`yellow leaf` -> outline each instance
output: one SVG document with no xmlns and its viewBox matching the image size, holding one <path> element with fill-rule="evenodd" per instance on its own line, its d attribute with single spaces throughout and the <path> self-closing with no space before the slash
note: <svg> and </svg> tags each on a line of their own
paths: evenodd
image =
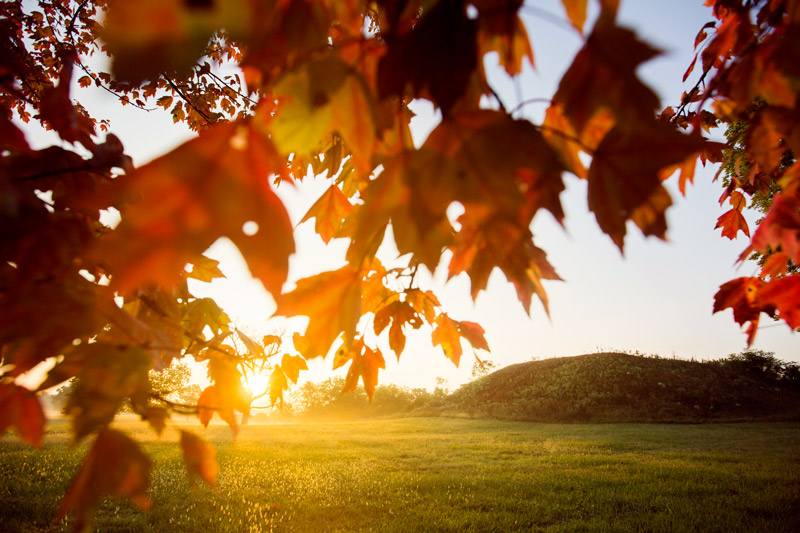
<svg viewBox="0 0 800 533">
<path fill-rule="evenodd" d="M 299 372 L 302 370 L 309 370 L 305 359 L 299 356 L 293 356 L 288 354 L 284 354 L 281 361 L 281 366 L 286 377 L 294 383 L 296 383 L 299 376 Z"/>
<path fill-rule="evenodd" d="M 301 68 L 286 75 L 274 86 L 274 93 L 280 103 L 279 109 L 274 118 L 261 117 L 267 122 L 274 142 L 283 154 L 296 153 L 302 155 L 319 150 L 320 144 L 337 131 L 348 147 L 360 173 L 365 176 L 372 170 L 372 154 L 375 148 L 376 111 L 367 85 L 358 73 L 333 55 L 304 64 Z"/>
<path fill-rule="evenodd" d="M 219 261 L 203 256 L 199 256 L 201 257 L 191 262 L 193 266 L 191 272 L 187 274 L 188 277 L 202 281 L 209 282 L 217 278 L 225 278 L 225 276 L 218 267 Z"/>
<path fill-rule="evenodd" d="M 310 346 L 309 340 L 306 336 L 302 335 L 298 332 L 293 333 L 293 345 L 296 351 L 297 351 L 304 357 L 308 358 L 307 354 Z"/>
<path fill-rule="evenodd" d="M 328 103 L 330 97 L 321 89 L 313 94 L 309 73 L 306 68 L 285 75 L 275 86 L 274 91 L 280 103 L 279 109 L 274 118 L 266 118 L 273 142 L 282 154 L 296 153 L 303 155 L 316 150 L 324 139 L 330 134 L 333 114 L 331 107 Z"/>
</svg>

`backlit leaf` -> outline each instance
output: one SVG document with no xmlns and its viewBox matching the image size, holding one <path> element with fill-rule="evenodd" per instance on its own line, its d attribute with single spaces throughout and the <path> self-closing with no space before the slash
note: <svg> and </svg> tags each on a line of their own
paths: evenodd
<svg viewBox="0 0 800 533">
<path fill-rule="evenodd" d="M 791 329 L 795 329 L 800 328 L 800 275 L 795 274 L 774 280 L 772 280 L 760 288 L 758 297 L 762 306 L 773 308 L 777 309 L 777 317 L 785 321 Z"/>
<path fill-rule="evenodd" d="M 197 402 L 198 408 L 198 417 L 202 425 L 207 427 L 211 420 L 214 414 L 219 415 L 232 429 L 234 436 L 238 434 L 239 428 L 237 419 L 234 410 L 234 405 L 238 403 L 239 399 L 238 389 L 235 395 L 228 394 L 217 385 L 212 385 L 203 390 Z"/>
<path fill-rule="evenodd" d="M 274 406 L 279 401 L 283 402 L 283 391 L 288 388 L 287 377 L 282 369 L 280 365 L 276 365 L 269 379 L 269 393 L 271 405 Z"/>
<path fill-rule="evenodd" d="M 391 323 L 389 334 L 390 347 L 399 358 L 404 349 L 406 339 L 403 329 L 406 324 L 410 325 L 414 328 L 418 328 L 421 324 L 421 320 L 413 308 L 409 303 L 395 300 L 382 307 L 375 315 L 374 320 L 374 330 L 377 335 Z"/>
<path fill-rule="evenodd" d="M 432 335 L 432 341 L 434 346 L 439 346 L 443 349 L 445 356 L 458 366 L 462 353 L 461 338 L 457 321 L 450 318 L 445 314 L 440 314 L 435 321 L 436 325 Z"/>
<path fill-rule="evenodd" d="M 267 119 L 274 143 L 283 154 L 294 153 L 304 155 L 318 149 L 321 143 L 329 138 L 332 133 L 337 132 L 347 145 L 359 171 L 366 175 L 372 169 L 371 156 L 375 139 L 375 109 L 364 81 L 359 74 L 342 61 L 333 56 L 329 56 L 306 64 L 301 68 L 285 76 L 275 87 L 275 94 L 281 103 L 279 110 L 274 119 Z"/>
<path fill-rule="evenodd" d="M 498 111 L 481 110 L 454 114 L 440 123 L 428 137 L 417 157 L 429 150 L 438 154 L 441 158 L 427 157 L 427 164 L 436 170 L 435 176 L 420 172 L 408 172 L 406 178 L 416 197 L 433 213 L 454 202 L 478 202 L 510 216 L 518 216 L 527 224 L 540 207 L 549 210 L 559 222 L 564 218 L 559 198 L 564 186 L 561 176 L 564 168 L 558 157 L 539 131 L 528 121 L 512 119 Z M 416 167 L 410 165 L 407 170 L 414 171 Z"/>
<path fill-rule="evenodd" d="M 534 66 L 534 57 L 529 38 L 524 24 L 517 12 L 523 3 L 519 0 L 481 0 L 474 3 L 478 10 L 478 43 L 481 57 L 490 52 L 496 52 L 501 64 L 510 76 L 515 76 L 521 73 L 524 59 L 528 59 L 530 65 Z"/>
<path fill-rule="evenodd" d="M 294 355 L 284 354 L 281 361 L 281 367 L 286 377 L 294 383 L 296 383 L 301 370 L 308 370 L 307 362 L 302 357 Z"/>
<path fill-rule="evenodd" d="M 582 34 L 585 20 L 586 20 L 586 16 L 587 0 L 561 0 L 568 18 L 574 27 Z"/>
<path fill-rule="evenodd" d="M 339 336 L 343 334 L 345 344 L 349 346 L 355 335 L 356 325 L 361 315 L 360 272 L 348 265 L 338 270 L 323 273 L 297 281 L 295 289 L 281 296 L 278 300 L 277 314 L 285 316 L 305 315 L 309 317 L 309 324 L 304 334 L 309 344 L 307 352 L 300 352 L 307 358 L 325 356 L 333 343 Z"/>
<path fill-rule="evenodd" d="M 402 98 L 409 85 L 415 97 L 429 98 L 447 114 L 457 101 L 466 91 L 470 78 L 478 63 L 476 48 L 476 23 L 468 18 L 460 1 L 444 0 L 435 4 L 431 9 L 424 12 L 419 23 L 414 26 L 413 30 L 401 36 L 395 36 L 389 42 L 388 52 L 380 59 L 378 67 L 378 94 L 381 99 L 394 95 Z M 445 26 L 448 30 L 447 39 L 442 39 L 441 30 Z"/>
<path fill-rule="evenodd" d="M 243 255 L 251 272 L 272 294 L 278 294 L 287 276 L 289 255 L 294 252 L 292 226 L 284 207 L 269 185 L 270 176 L 282 171 L 268 140 L 246 123 L 230 123 L 213 128 L 120 180 L 123 190 L 140 199 L 126 208 L 121 222 L 111 234 L 102 240 L 96 255 L 113 265 L 113 286 L 123 293 L 136 286 L 149 282 L 174 287 L 187 263 L 193 262 L 221 236 L 230 238 Z M 246 231 L 245 223 L 256 223 L 256 232 Z"/>
<path fill-rule="evenodd" d="M 774 312 L 774 307 L 765 307 L 759 301 L 759 293 L 764 285 L 763 281 L 757 278 L 743 277 L 724 283 L 715 295 L 713 312 L 716 313 L 728 308 L 732 308 L 735 321 L 742 326 L 749 322 L 747 329 L 747 340 L 748 346 L 752 345 L 758 326 L 761 312 L 766 312 L 771 316 Z"/>
<path fill-rule="evenodd" d="M 200 258 L 193 260 L 191 263 L 193 267 L 191 271 L 187 275 L 188 277 L 206 282 L 210 282 L 214 279 L 221 278 L 226 278 L 219 268 L 219 261 L 201 255 Z"/>
<path fill-rule="evenodd" d="M 331 238 L 335 237 L 341 227 L 343 220 L 349 216 L 353 209 L 352 205 L 337 186 L 332 185 L 317 201 L 309 210 L 301 221 L 301 223 L 316 217 L 315 230 L 327 245 Z"/>
<path fill-rule="evenodd" d="M 530 314 L 530 304 L 534 293 L 538 297 L 548 312 L 548 299 L 541 280 L 557 280 L 561 279 L 547 260 L 545 253 L 533 243 L 532 235 L 526 226 L 521 226 L 520 221 L 492 215 L 483 210 L 470 208 L 459 218 L 461 229 L 456 237 L 456 243 L 452 248 L 453 254 L 449 266 L 449 277 L 453 277 L 462 272 L 466 272 L 470 277 L 472 298 L 476 299 L 479 293 L 486 288 L 490 275 L 495 268 L 500 268 L 510 282 L 514 284 L 519 299 L 526 311 Z"/>
<path fill-rule="evenodd" d="M 370 402 L 372 398 L 378 381 L 378 375 L 379 369 L 385 369 L 385 362 L 382 353 L 377 348 L 373 350 L 368 347 L 363 347 L 363 353 L 358 353 L 353 356 L 351 365 L 345 378 L 342 394 L 355 391 L 360 377 L 362 381 Z"/>
<path fill-rule="evenodd" d="M 249 356 L 256 356 L 265 357 L 265 351 L 263 346 L 253 340 L 237 328 L 236 331 L 239 337 L 245 345 L 247 352 Z"/>
<path fill-rule="evenodd" d="M 300 334 L 298 331 L 293 334 L 293 345 L 296 351 L 298 351 L 304 358 L 308 359 L 309 357 L 307 354 L 309 353 L 310 343 L 309 339 L 305 336 Z"/>
<path fill-rule="evenodd" d="M 411 289 L 406 292 L 406 300 L 420 316 L 424 318 L 427 323 L 433 324 L 435 319 L 435 308 L 442 306 L 435 294 L 430 291 L 423 291 L 419 289 Z"/>
<path fill-rule="evenodd" d="M 467 321 L 458 321 L 458 328 L 460 335 L 464 338 L 476 349 L 482 349 L 490 352 L 489 346 L 485 338 L 485 331 L 479 324 Z"/>
<path fill-rule="evenodd" d="M 797 193 L 783 192 L 775 195 L 770 211 L 764 218 L 759 225 L 753 236 L 751 246 L 740 256 L 740 260 L 745 259 L 753 250 L 763 253 L 780 248 L 795 264 L 800 264 L 800 198 Z"/>
<path fill-rule="evenodd" d="M 74 526 L 75 531 L 82 531 L 90 526 L 94 511 L 107 496 L 127 499 L 142 509 L 149 509 L 151 505 L 147 492 L 149 485 L 152 462 L 133 440 L 116 430 L 105 429 L 99 432 L 92 446 L 89 450 L 62 501 L 57 514 L 57 521 L 62 519 L 73 509 L 76 515 Z"/>
<path fill-rule="evenodd" d="M 553 98 L 554 102 L 563 106 L 564 115 L 571 121 L 579 135 L 595 113 L 604 109 L 615 115 L 617 123 L 629 124 L 651 119 L 660 105 L 656 94 L 638 79 L 635 72 L 638 65 L 658 55 L 659 51 L 638 40 L 632 31 L 615 26 L 602 17 L 564 75 Z"/>
<path fill-rule="evenodd" d="M 0 436 L 10 427 L 15 428 L 22 440 L 34 446 L 41 448 L 43 442 L 45 418 L 42 408 L 36 396 L 26 388 L 17 386 L 11 383 L 0 383 Z"/>
<path fill-rule="evenodd" d="M 600 228 L 608 234 L 622 251 L 627 220 L 632 220 L 645 235 L 665 238 L 666 226 L 665 212 L 672 202 L 667 192 L 661 184 L 659 177 L 660 170 L 684 159 L 690 154 L 702 150 L 705 141 L 699 137 L 683 135 L 670 127 L 654 123 L 645 129 L 630 131 L 617 126 L 607 134 L 595 152 L 589 172 L 589 208 L 594 212 Z"/>
<path fill-rule="evenodd" d="M 193 433 L 181 429 L 181 444 L 183 452 L 183 456 L 189 480 L 193 484 L 196 477 L 200 479 L 211 487 L 216 486 L 216 477 L 219 471 L 219 467 L 216 457 L 216 452 L 212 445 Z"/>
<path fill-rule="evenodd" d="M 735 209 L 731 209 L 719 217 L 716 224 L 715 229 L 722 228 L 722 235 L 732 240 L 735 239 L 739 231 L 742 231 L 745 235 L 750 236 L 749 228 L 745 219 L 740 210 Z"/>
</svg>

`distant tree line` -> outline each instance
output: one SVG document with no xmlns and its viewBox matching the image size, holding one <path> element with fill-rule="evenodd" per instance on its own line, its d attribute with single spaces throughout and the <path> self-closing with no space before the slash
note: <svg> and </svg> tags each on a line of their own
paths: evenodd
<svg viewBox="0 0 800 533">
<path fill-rule="evenodd" d="M 189 384 L 191 376 L 191 369 L 186 363 L 176 363 L 159 371 L 149 370 L 150 391 L 153 395 L 170 401 L 192 405 L 196 404 L 202 391 L 198 384 Z M 68 414 L 71 407 L 83 392 L 83 388 L 78 378 L 73 378 L 51 395 L 42 395 L 46 408 L 53 412 L 59 412 L 63 414 Z M 118 412 L 131 413 L 129 402 L 124 402 Z"/>
<path fill-rule="evenodd" d="M 725 358 L 709 361 L 710 364 L 726 367 L 753 378 L 784 384 L 800 390 L 800 363 L 782 361 L 776 358 L 774 353 L 761 350 L 748 349 L 739 353 L 730 354 Z"/>
<path fill-rule="evenodd" d="M 362 385 L 353 392 L 342 394 L 345 378 L 335 377 L 317 383 L 307 382 L 293 389 L 282 408 L 262 411 L 255 418 L 282 421 L 296 419 L 321 420 L 350 420 L 377 417 L 435 415 L 444 407 L 450 395 L 441 378 L 437 380 L 437 385 L 433 391 L 390 384 L 377 386 L 371 403 Z M 706 362 L 706 364 L 723 367 L 754 379 L 776 383 L 800 390 L 800 363 L 779 360 L 773 352 L 751 349 Z M 176 402 L 191 404 L 196 402 L 201 392 L 199 385 L 189 384 L 190 370 L 186 364 L 175 364 L 159 372 L 150 371 L 151 390 L 157 395 Z M 51 410 L 66 413 L 69 408 L 69 398 L 81 384 L 74 378 L 52 395 L 45 395 L 45 400 Z M 475 361 L 472 370 L 472 381 L 480 380 L 499 368 L 494 361 Z"/>
</svg>

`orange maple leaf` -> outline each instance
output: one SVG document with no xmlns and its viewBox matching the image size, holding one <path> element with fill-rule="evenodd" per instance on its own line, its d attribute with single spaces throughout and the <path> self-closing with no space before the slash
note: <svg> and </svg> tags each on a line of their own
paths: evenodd
<svg viewBox="0 0 800 533">
<path fill-rule="evenodd" d="M 587 0 L 561 0 L 568 18 L 573 26 L 579 33 L 583 34 L 583 29 L 586 18 Z"/>
<path fill-rule="evenodd" d="M 774 195 L 772 207 L 759 225 L 753 236 L 751 244 L 740 256 L 739 260 L 743 262 L 754 250 L 765 254 L 770 250 L 780 250 L 796 263 L 800 264 L 800 191 L 791 192 L 785 191 Z"/>
<path fill-rule="evenodd" d="M 765 172 L 770 173 L 777 169 L 782 163 L 785 152 L 789 149 L 796 150 L 800 149 L 800 113 L 790 108 L 772 106 L 768 106 L 758 110 L 753 116 L 745 136 L 745 143 L 755 162 L 759 164 Z"/>
<path fill-rule="evenodd" d="M 497 217 L 491 217 L 483 210 L 467 205 L 467 210 L 459 219 L 461 229 L 456 236 L 456 244 L 450 249 L 454 252 L 449 265 L 449 278 L 465 271 L 470 277 L 472 299 L 476 299 L 479 293 L 486 288 L 491 272 L 496 268 L 500 268 L 508 280 L 514 284 L 519 299 L 526 311 L 530 314 L 530 303 L 535 293 L 549 314 L 548 299 L 541 280 L 557 280 L 561 279 L 547 260 L 545 252 L 533 244 L 532 235 L 527 226 L 520 226 L 520 221 Z"/>
<path fill-rule="evenodd" d="M 89 527 L 96 507 L 108 496 L 126 498 L 142 509 L 148 509 L 151 505 L 147 492 L 152 462 L 133 440 L 117 430 L 104 429 L 98 433 L 94 443 L 85 457 L 79 470 L 73 479 L 62 501 L 57 514 L 57 520 L 62 520 L 73 508 L 76 512 L 75 531 L 82 531 Z"/>
<path fill-rule="evenodd" d="M 232 398 L 223 391 L 216 385 L 211 385 L 202 391 L 200 396 L 197 401 L 199 422 L 206 428 L 216 412 L 232 429 L 234 436 L 238 434 L 239 426 L 233 408 L 235 398 Z"/>
<path fill-rule="evenodd" d="M 416 329 L 421 326 L 421 321 L 414 309 L 409 303 L 396 300 L 381 308 L 375 315 L 373 324 L 376 335 L 378 335 L 391 323 L 389 334 L 390 347 L 395 353 L 399 360 L 399 358 L 404 349 L 406 340 L 403 328 L 407 323 Z"/>
<path fill-rule="evenodd" d="M 764 312 L 771 316 L 774 315 L 774 306 L 765 306 L 759 300 L 759 294 L 765 282 L 757 278 L 747 277 L 742 277 L 727 282 L 721 286 L 714 298 L 713 312 L 716 313 L 728 308 L 733 310 L 734 320 L 741 326 L 750 323 L 747 329 L 747 340 L 748 346 L 752 345 L 756 334 L 761 313 Z"/>
<path fill-rule="evenodd" d="M 488 351 L 490 351 L 489 345 L 485 338 L 485 330 L 478 323 L 467 321 L 458 321 L 458 329 L 461 336 L 465 339 L 476 349 L 482 349 Z"/>
<path fill-rule="evenodd" d="M 378 381 L 378 375 L 379 369 L 385 369 L 385 362 L 382 354 L 379 349 L 371 349 L 362 344 L 363 353 L 353 353 L 351 365 L 345 378 L 345 382 L 341 394 L 355 391 L 360 377 L 365 389 L 370 402 L 372 398 Z"/>
<path fill-rule="evenodd" d="M 436 317 L 436 326 L 432 333 L 432 341 L 434 346 L 441 346 L 447 358 L 451 360 L 457 367 L 462 354 L 461 337 L 459 330 L 459 323 L 443 313 Z"/>
<path fill-rule="evenodd" d="M 453 186 L 456 167 L 448 158 L 432 150 L 423 149 L 402 152 L 386 163 L 383 172 L 364 190 L 364 204 L 355 210 L 351 218 L 351 225 L 346 233 L 352 238 L 347 259 L 356 264 L 361 264 L 376 253 L 387 225 L 391 220 L 396 244 L 401 254 L 412 253 L 415 261 L 423 264 L 432 272 L 440 261 L 442 249 L 452 240 L 452 227 L 447 217 L 447 208 L 454 199 Z"/>
<path fill-rule="evenodd" d="M 683 135 L 671 127 L 653 122 L 645 127 L 627 129 L 618 125 L 608 133 L 595 151 L 588 176 L 589 184 L 588 190 L 589 208 L 594 212 L 600 228 L 613 239 L 619 248 L 623 249 L 627 220 L 632 220 L 646 236 L 652 235 L 664 239 L 667 226 L 664 212 L 672 203 L 670 196 L 662 185 L 659 176 L 661 170 L 683 160 L 690 154 L 699 152 L 707 142 L 699 136 Z"/>
<path fill-rule="evenodd" d="M 778 318 L 784 320 L 792 329 L 797 330 L 800 326 L 800 275 L 796 274 L 778 279 L 772 280 L 760 288 L 758 296 L 760 304 L 768 308 L 775 308 L 778 314 Z"/>
<path fill-rule="evenodd" d="M 184 430 L 180 430 L 181 436 L 181 444 L 183 452 L 184 461 L 189 479 L 190 483 L 194 483 L 195 477 L 198 477 L 204 482 L 210 486 L 216 486 L 216 477 L 219 471 L 219 467 L 216 457 L 216 452 L 212 445 L 193 433 Z"/>
<path fill-rule="evenodd" d="M 342 192 L 336 185 L 332 185 L 311 207 L 300 222 L 304 222 L 312 218 L 316 218 L 315 229 L 322 239 L 327 244 L 334 237 L 336 237 L 338 232 L 342 225 L 343 220 L 349 216 L 353 210 L 353 206 Z"/>
<path fill-rule="evenodd" d="M 356 326 L 361 314 L 360 271 L 348 265 L 338 270 L 323 273 L 297 281 L 295 289 L 279 297 L 276 314 L 286 316 L 304 315 L 309 317 L 309 324 L 305 333 L 308 344 L 307 352 L 301 352 L 307 359 L 326 355 L 334 341 L 343 333 L 345 345 L 350 346 L 355 336 Z"/>
<path fill-rule="evenodd" d="M 731 209 L 719 217 L 716 224 L 715 229 L 722 228 L 722 236 L 726 237 L 732 240 L 735 239 L 739 231 L 744 232 L 749 238 L 750 234 L 748 225 L 740 210 L 735 209 Z"/>
<path fill-rule="evenodd" d="M 637 78 L 636 69 L 642 63 L 658 55 L 659 51 L 638 40 L 633 31 L 614 26 L 610 18 L 601 17 L 583 47 L 575 57 L 572 64 L 561 80 L 553 101 L 563 107 L 564 115 L 571 121 L 579 135 L 595 113 L 602 109 L 608 110 L 616 117 L 617 123 L 629 124 L 652 119 L 660 104 L 657 95 Z"/>
<path fill-rule="evenodd" d="M 479 57 L 483 57 L 487 53 L 496 51 L 501 64 L 510 76 L 515 76 L 521 73 L 524 60 L 527 58 L 531 66 L 535 66 L 533 52 L 525 25 L 517 13 L 522 4 L 522 0 L 482 0 L 475 2 L 478 12 L 478 35 Z"/>
<path fill-rule="evenodd" d="M 268 139 L 246 122 L 221 125 L 208 130 L 169 153 L 119 179 L 121 190 L 139 200 L 124 209 L 121 222 L 109 236 L 100 240 L 96 256 L 112 265 L 113 286 L 121 292 L 149 282 L 171 287 L 180 281 L 186 264 L 194 261 L 220 237 L 227 236 L 239 248 L 251 271 L 273 295 L 278 295 L 287 277 L 289 256 L 295 251 L 292 226 L 284 206 L 269 185 L 269 176 L 282 173 L 282 167 Z"/>
<path fill-rule="evenodd" d="M 22 440 L 40 449 L 43 443 L 45 419 L 44 413 L 38 400 L 34 394 L 26 388 L 17 386 L 12 383 L 1 383 L 0 388 L 0 436 L 10 427 L 16 428 Z"/>
</svg>

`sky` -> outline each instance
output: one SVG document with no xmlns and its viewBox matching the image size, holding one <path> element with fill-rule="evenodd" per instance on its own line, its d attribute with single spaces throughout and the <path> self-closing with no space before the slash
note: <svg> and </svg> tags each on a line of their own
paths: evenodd
<svg viewBox="0 0 800 533">
<path fill-rule="evenodd" d="M 716 167 L 698 168 L 694 184 L 682 198 L 672 180 L 666 184 L 674 202 L 668 212 L 668 241 L 644 238 L 631 224 L 623 255 L 599 227 L 587 207 L 586 182 L 567 174 L 567 189 L 561 196 L 566 215 L 563 228 L 547 213 L 537 214 L 532 226 L 535 243 L 544 250 L 564 282 L 544 282 L 550 300 L 550 317 L 535 300 L 529 317 L 517 299 L 513 286 L 496 270 L 486 290 L 473 304 L 465 274 L 446 283 L 446 262 L 431 276 L 421 276 L 422 283 L 436 292 L 445 310 L 455 319 L 476 321 L 484 327 L 492 353 L 478 351 L 478 356 L 503 366 L 536 359 L 615 350 L 689 359 L 715 359 L 746 349 L 746 337 L 728 310 L 712 316 L 713 297 L 720 284 L 736 277 L 756 274 L 754 263 L 734 264 L 747 245 L 745 237 L 729 242 L 713 227 L 724 210 L 717 204 L 723 188 L 714 179 Z M 621 0 L 619 23 L 635 30 L 639 37 L 665 53 L 641 67 L 638 75 L 660 95 L 663 106 L 679 103 L 682 90 L 692 87 L 697 74 L 682 84 L 681 77 L 692 58 L 695 34 L 712 16 L 701 0 Z M 496 58 L 484 58 L 491 83 L 509 110 L 525 100 L 551 97 L 582 41 L 565 19 L 560 1 L 530 2 L 521 10 L 535 54 L 535 69 L 527 67 L 519 79 L 512 80 L 498 68 Z M 260 335 L 285 331 L 288 335 L 304 327 L 306 319 L 270 318 L 276 308 L 273 299 L 249 273 L 239 254 L 229 241 L 220 240 L 206 254 L 219 260 L 226 279 L 207 284 L 198 282 L 191 287 L 197 296 L 212 296 L 242 328 Z M 122 108 L 113 96 L 97 91 L 80 99 L 95 116 L 111 118 L 111 130 L 119 137 L 138 166 L 167 152 L 192 136 L 182 127 L 173 125 L 169 114 Z M 407 346 L 399 363 L 383 341 L 387 369 L 379 375 L 380 382 L 432 389 L 440 376 L 451 390 L 470 379 L 474 358 L 467 344 L 458 369 L 431 342 L 429 329 L 408 332 Z M 298 252 L 290 261 L 289 289 L 295 280 L 343 265 L 347 241 L 338 239 L 325 246 L 313 230 L 313 221 L 295 226 Z M 800 361 L 800 337 L 782 323 L 764 319 L 753 347 L 772 352 L 781 360 Z M 283 184 L 277 189 L 296 225 L 330 183 L 326 180 L 310 178 L 295 186 Z M 411 124 L 415 142 L 421 143 L 438 120 L 431 106 L 423 102 L 412 105 L 417 115 Z M 312 360 L 306 379 L 313 381 L 344 374 L 347 368 L 331 372 L 331 360 Z M 540 123 L 546 105 L 534 103 L 523 108 L 521 115 Z M 381 251 L 387 258 L 396 255 L 390 243 Z M 202 372 L 193 378 L 202 383 Z"/>
</svg>

